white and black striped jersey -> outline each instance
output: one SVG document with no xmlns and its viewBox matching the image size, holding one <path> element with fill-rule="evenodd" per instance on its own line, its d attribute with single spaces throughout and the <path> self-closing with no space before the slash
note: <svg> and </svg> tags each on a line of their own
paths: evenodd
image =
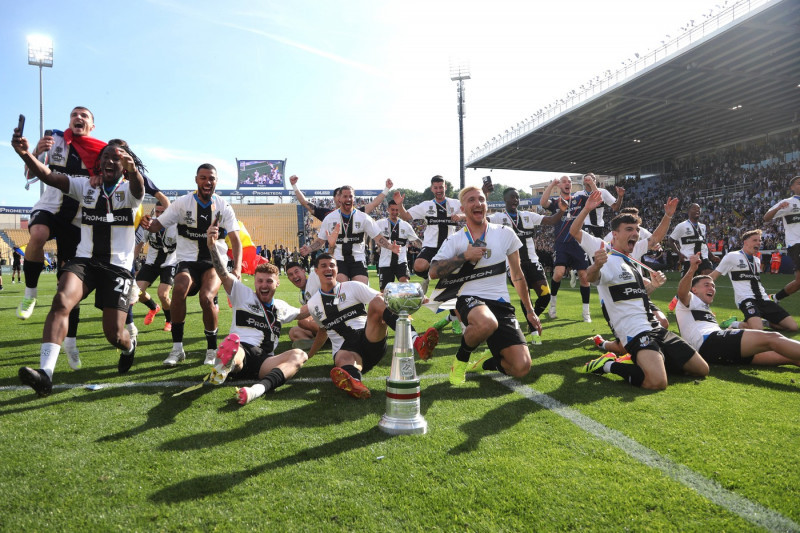
<svg viewBox="0 0 800 533">
<path fill-rule="evenodd" d="M 458 222 L 451 220 L 452 215 L 460 213 L 461 204 L 459 200 L 446 198 L 441 204 L 434 200 L 428 200 L 410 208 L 407 211 L 414 220 L 425 220 L 426 226 L 423 235 L 423 247 L 430 248 L 438 248 L 444 243 L 445 239 L 457 231 Z"/>
<path fill-rule="evenodd" d="M 605 205 L 611 206 L 617 201 L 612 194 L 605 188 L 597 188 L 601 193 L 603 204 L 592 210 L 586 218 L 582 227 L 599 228 L 605 227 L 604 216 Z M 584 189 L 571 194 L 573 198 L 587 197 L 591 194 Z M 585 199 L 581 204 L 585 206 Z"/>
<path fill-rule="evenodd" d="M 159 232 L 151 233 L 143 230 L 144 242 L 148 243 L 148 251 L 144 263 L 148 265 L 152 265 L 156 267 L 167 267 L 177 265 L 176 249 L 177 245 L 177 226 L 171 226 L 168 228 L 162 228 Z M 139 231 L 137 229 L 137 243 L 140 242 Z"/>
<path fill-rule="evenodd" d="M 770 210 L 775 208 L 781 203 L 785 201 L 789 203 L 788 207 L 781 209 L 775 213 L 774 218 L 782 218 L 785 235 L 786 244 L 789 246 L 800 243 L 800 197 L 796 196 L 792 196 L 778 202 L 770 208 Z"/>
<path fill-rule="evenodd" d="M 540 225 L 544 216 L 530 211 L 518 211 L 512 214 L 506 210 L 492 214 L 489 218 L 490 222 L 511 228 L 518 237 L 522 243 L 522 248 L 520 248 L 520 263 L 538 263 L 539 259 L 536 252 L 534 239 L 535 235 L 534 228 Z"/>
<path fill-rule="evenodd" d="M 624 345 L 641 332 L 652 329 L 653 316 L 650 307 L 650 302 L 643 276 L 639 267 L 628 257 L 612 252 L 612 245 L 582 230 L 580 247 L 592 257 L 603 245 L 608 253 L 608 260 L 600 270 L 600 277 L 597 283 L 598 294 L 608 313 L 609 321 L 616 335 Z M 647 249 L 647 241 L 640 240 L 634 247 L 631 257 L 642 256 Z"/>
<path fill-rule="evenodd" d="M 708 259 L 709 253 L 707 242 L 707 232 L 706 225 L 699 222 L 695 225 L 692 221 L 687 219 L 676 226 L 670 235 L 671 238 L 678 242 L 680 252 L 686 259 L 700 251 L 702 259 Z"/>
<path fill-rule="evenodd" d="M 767 293 L 760 282 L 761 262 L 760 258 L 756 256 L 750 256 L 741 250 L 725 254 L 715 269 L 720 274 L 729 276 L 734 292 L 734 298 L 737 306 L 746 299 L 768 300 Z"/>
<path fill-rule="evenodd" d="M 340 350 L 345 338 L 351 338 L 357 331 L 365 328 L 367 317 L 367 305 L 379 292 L 360 282 L 354 281 L 338 282 L 330 295 L 320 290 L 313 294 L 307 303 L 309 312 L 319 326 L 327 331 L 332 344 L 332 352 L 334 356 Z"/>
<path fill-rule="evenodd" d="M 318 234 L 319 238 L 326 240 L 330 234 L 334 231 L 336 224 L 340 224 L 340 230 L 336 241 L 337 245 L 332 256 L 337 260 L 348 261 L 365 261 L 364 242 L 365 234 L 373 238 L 380 234 L 380 230 L 372 217 L 358 210 L 353 210 L 349 216 L 342 214 L 339 208 L 326 216 L 322 223 Z"/>
<path fill-rule="evenodd" d="M 264 355 L 274 355 L 274 351 L 278 344 L 282 324 L 295 320 L 301 310 L 279 299 L 273 299 L 270 304 L 262 304 L 253 290 L 236 279 L 229 294 L 232 307 L 232 320 L 230 333 L 237 334 L 242 342 L 254 346 L 260 346 Z"/>
<path fill-rule="evenodd" d="M 476 265 L 468 261 L 458 269 L 439 280 L 431 296 L 432 300 L 443 302 L 462 295 L 476 296 L 482 299 L 506 302 L 510 302 L 506 279 L 506 261 L 508 256 L 522 247 L 521 241 L 510 228 L 488 222 L 484 236 L 471 236 L 466 226 L 461 230 L 447 238 L 431 262 L 453 258 L 465 252 L 472 241 L 481 238 L 486 244 L 486 250 Z"/>
<path fill-rule="evenodd" d="M 94 189 L 86 178 L 69 176 L 70 187 L 68 196 L 79 201 L 81 208 L 80 218 L 81 222 L 81 238 L 76 251 L 76 257 L 91 258 L 130 270 L 133 264 L 135 241 L 136 215 L 142 200 L 134 198 L 130 191 L 130 181 L 120 180 L 113 189 L 106 191 L 103 186 Z"/>
<path fill-rule="evenodd" d="M 224 240 L 225 234 L 239 231 L 239 226 L 234 212 L 230 205 L 221 197 L 215 194 L 207 204 L 202 204 L 195 192 L 176 198 L 158 219 L 164 227 L 177 226 L 177 244 L 176 253 L 178 262 L 189 261 L 210 261 L 210 255 L 207 244 L 207 231 L 217 214 L 221 212 L 220 225 L 220 234 L 216 244 L 220 256 L 225 257 L 228 248 Z"/>
<path fill-rule="evenodd" d="M 46 165 L 53 171 L 76 177 L 84 176 L 88 178 L 89 170 L 82 161 L 76 150 L 66 143 L 63 132 L 59 130 L 53 130 L 54 145 L 50 150 L 39 155 L 38 160 Z M 80 210 L 79 202 L 65 195 L 57 188 L 45 185 L 43 193 L 31 211 L 43 210 L 57 215 L 64 220 L 70 220 L 74 226 L 80 226 L 79 214 Z M 27 166 L 25 172 L 27 177 L 28 173 Z"/>
<path fill-rule="evenodd" d="M 384 237 L 391 243 L 397 243 L 401 247 L 398 254 L 394 254 L 390 249 L 380 247 L 379 267 L 387 267 L 399 264 L 407 263 L 407 247 L 408 243 L 420 240 L 413 228 L 409 223 L 401 219 L 394 223 L 388 218 L 384 218 L 377 221 L 376 223 Z"/>
<path fill-rule="evenodd" d="M 305 288 L 300 292 L 300 301 L 301 305 L 305 305 L 311 297 L 311 296 L 319 291 L 320 287 L 320 281 L 318 276 L 314 269 L 307 275 L 307 279 Z"/>
<path fill-rule="evenodd" d="M 679 300 L 675 309 L 675 313 L 681 337 L 689 343 L 695 350 L 699 350 L 700 347 L 709 335 L 721 329 L 717 322 L 716 318 L 709 306 L 693 293 L 689 293 L 690 301 L 688 308 Z"/>
</svg>

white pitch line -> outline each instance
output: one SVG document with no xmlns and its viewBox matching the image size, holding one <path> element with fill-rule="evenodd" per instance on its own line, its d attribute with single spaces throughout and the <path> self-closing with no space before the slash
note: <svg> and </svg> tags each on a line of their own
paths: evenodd
<svg viewBox="0 0 800 533">
<path fill-rule="evenodd" d="M 541 406 L 566 419 L 588 433 L 624 451 L 642 464 L 659 470 L 674 480 L 693 490 L 710 501 L 738 515 L 753 524 L 771 531 L 800 531 L 800 525 L 783 515 L 724 488 L 717 482 L 665 457 L 616 430 L 609 428 L 587 416 L 549 396 L 506 376 L 498 376 L 493 379 Z"/>
<path fill-rule="evenodd" d="M 724 488 L 720 484 L 685 466 L 665 457 L 616 430 L 610 428 L 545 394 L 508 376 L 497 375 L 492 379 L 517 393 L 571 422 L 586 432 L 624 451 L 642 464 L 659 470 L 674 480 L 691 489 L 715 504 L 739 516 L 753 524 L 771 531 L 800 531 L 800 525 L 776 511 L 772 510 Z M 145 388 L 186 387 L 195 385 L 200 381 L 162 381 L 141 383 L 133 382 L 94 384 L 66 384 L 54 385 L 54 389 L 68 390 L 98 385 L 103 389 L 110 388 Z M 330 382 L 329 378 L 292 378 L 291 383 L 321 384 Z M 421 380 L 437 380 L 449 378 L 449 374 L 427 374 L 418 376 Z M 0 391 L 11 391 L 30 390 L 28 386 L 1 386 Z M 364 377 L 366 382 L 385 381 L 386 376 Z"/>
</svg>

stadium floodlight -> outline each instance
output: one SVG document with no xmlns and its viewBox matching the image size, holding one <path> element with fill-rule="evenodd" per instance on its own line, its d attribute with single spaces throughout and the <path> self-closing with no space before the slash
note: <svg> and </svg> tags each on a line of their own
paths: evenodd
<svg viewBox="0 0 800 533">
<path fill-rule="evenodd" d="M 470 79 L 469 65 L 464 62 L 451 63 L 450 70 L 450 77 L 451 81 L 457 81 L 457 108 L 459 120 L 460 171 L 460 189 L 465 188 L 465 172 L 464 149 L 464 140 L 463 121 L 465 113 L 465 90 L 464 81 Z"/>
<path fill-rule="evenodd" d="M 28 65 L 39 66 L 39 92 L 40 114 L 39 131 L 40 129 L 40 138 L 44 136 L 43 121 L 43 75 L 42 71 L 43 67 L 53 68 L 53 42 L 51 38 L 40 35 L 32 35 L 27 37 L 28 51 Z M 40 197 L 44 191 L 44 184 L 40 182 Z"/>
</svg>

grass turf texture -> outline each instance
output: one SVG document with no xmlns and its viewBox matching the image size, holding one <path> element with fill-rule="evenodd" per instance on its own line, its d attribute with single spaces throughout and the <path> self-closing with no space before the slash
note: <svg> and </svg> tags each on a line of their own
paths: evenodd
<svg viewBox="0 0 800 533">
<path fill-rule="evenodd" d="M 143 326 L 144 305 L 134 307 L 140 342 L 132 371 L 121 377 L 116 372 L 118 353 L 106 343 L 92 297 L 83 305 L 78 344 L 84 368 L 71 372 L 62 350 L 51 396 L 40 400 L 29 388 L 20 388 L 16 373 L 22 365 L 37 366 L 42 325 L 55 287 L 54 275 L 42 275 L 38 308 L 25 323 L 13 315 L 24 287 L 7 284 L 0 296 L 2 362 L 0 366 L 0 491 L 0 530 L 238 530 L 269 529 L 307 531 L 458 530 L 752 530 L 758 527 L 693 490 L 518 393 L 490 375 L 468 375 L 466 387 L 451 388 L 446 377 L 459 340 L 447 327 L 432 360 L 415 364 L 422 381 L 422 411 L 429 425 L 428 435 L 390 437 L 376 427 L 385 409 L 385 377 L 389 374 L 390 354 L 364 378 L 374 398 L 357 402 L 334 387 L 328 377 L 332 357 L 327 349 L 311 359 L 293 380 L 276 392 L 241 408 L 235 403 L 233 384 L 209 386 L 176 398 L 171 395 L 201 380 L 210 368 L 202 365 L 205 346 L 197 299 L 190 299 L 186 335 L 187 361 L 172 369 L 160 366 L 171 347 L 170 334 L 162 331 L 163 313 L 149 326 Z M 630 386 L 615 376 L 586 375 L 575 371 L 600 353 L 579 342 L 596 333 L 609 335 L 594 292 L 592 296 L 593 324 L 582 323 L 579 290 L 566 287 L 559 292 L 559 320 L 544 319 L 543 345 L 532 347 L 532 373 L 518 381 L 744 497 L 800 523 L 797 443 L 800 436 L 800 368 L 714 367 L 705 381 L 671 375 L 668 390 L 653 394 Z M 720 321 L 736 313 L 729 280 L 720 279 L 715 310 Z M 667 286 L 656 291 L 655 302 L 665 310 L 678 282 L 673 272 Z M 220 296 L 220 340 L 227 334 L 231 315 L 223 292 Z M 295 305 L 298 292 L 283 275 L 278 296 Z M 414 316 L 415 329 L 422 331 L 437 319 L 425 308 Z M 789 281 L 789 276 L 764 274 L 763 282 L 771 293 Z M 800 315 L 800 295 L 781 302 L 795 316 Z M 90 392 L 83 384 L 103 384 L 107 387 Z"/>
</svg>

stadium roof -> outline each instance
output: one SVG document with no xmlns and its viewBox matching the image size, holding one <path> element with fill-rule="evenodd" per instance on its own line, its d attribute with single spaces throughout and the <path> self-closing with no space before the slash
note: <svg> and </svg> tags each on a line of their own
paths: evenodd
<svg viewBox="0 0 800 533">
<path fill-rule="evenodd" d="M 647 56 L 628 63 L 616 73 L 606 72 L 604 77 L 597 77 L 586 87 L 518 124 L 510 133 L 486 143 L 470 154 L 466 167 L 576 173 L 591 172 L 616 175 L 639 172 L 644 165 L 680 157 L 800 126 L 800 4 L 797 0 L 742 1 L 705 21 Z"/>
</svg>

